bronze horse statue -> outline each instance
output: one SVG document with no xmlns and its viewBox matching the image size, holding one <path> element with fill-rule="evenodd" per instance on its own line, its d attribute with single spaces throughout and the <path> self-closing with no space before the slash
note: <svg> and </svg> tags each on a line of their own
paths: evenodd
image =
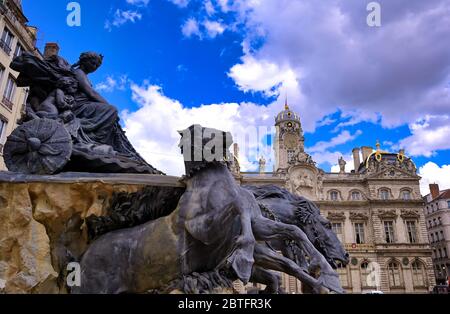
<svg viewBox="0 0 450 314">
<path fill-rule="evenodd" d="M 320 293 L 325 288 L 339 293 L 343 292 L 338 276 L 324 257 L 309 240 L 304 231 L 294 224 L 289 224 L 264 217 L 253 193 L 237 184 L 228 167 L 230 156 L 228 149 L 232 142 L 231 134 L 195 125 L 182 132 L 181 146 L 185 161 L 186 175 L 183 179 L 187 188 L 181 197 L 175 210 L 166 216 L 155 219 L 138 226 L 114 231 L 105 234 L 93 242 L 81 258 L 81 286 L 72 290 L 73 293 L 144 293 L 154 290 L 161 291 L 172 283 L 191 277 L 198 277 L 204 274 L 203 281 L 214 281 L 213 276 L 220 270 L 220 275 L 231 281 L 238 279 L 245 283 L 252 281 L 261 282 L 275 271 L 284 272 L 297 278 L 312 288 L 313 293 Z M 292 240 L 308 258 L 309 269 L 319 270 L 317 279 L 311 276 L 306 268 L 300 266 L 292 260 L 279 254 L 266 243 L 276 241 Z"/>
<path fill-rule="evenodd" d="M 331 223 L 320 214 L 320 210 L 314 203 L 303 197 L 295 195 L 284 189 L 274 185 L 266 185 L 262 186 L 244 186 L 244 188 L 252 192 L 261 209 L 263 215 L 268 218 L 277 221 L 288 224 L 295 225 L 305 232 L 310 241 L 327 260 L 328 263 L 336 270 L 338 262 L 345 266 L 349 261 L 349 256 L 334 232 L 331 229 Z M 276 250 L 281 252 L 284 256 L 294 261 L 301 267 L 308 267 L 307 257 L 299 246 L 293 240 L 271 240 L 269 245 Z M 257 281 L 266 285 L 265 293 L 276 293 L 280 292 L 280 282 L 279 275 L 272 273 L 271 276 L 267 276 Z"/>
</svg>

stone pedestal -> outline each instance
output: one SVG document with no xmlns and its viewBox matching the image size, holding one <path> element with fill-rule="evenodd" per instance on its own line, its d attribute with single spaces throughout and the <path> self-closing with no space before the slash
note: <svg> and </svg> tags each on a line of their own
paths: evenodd
<svg viewBox="0 0 450 314">
<path fill-rule="evenodd" d="M 93 214 L 99 216 L 104 215 L 114 193 L 119 192 L 135 192 L 146 186 L 165 186 L 182 187 L 178 177 L 154 175 L 67 173 L 51 176 L 33 176 L 4 172 L 0 172 L 0 293 L 66 293 L 62 283 L 65 279 L 57 277 L 71 259 L 77 259 L 85 250 L 88 244 L 86 226 L 83 219 Z M 62 255 L 68 260 L 60 260 Z"/>
</svg>

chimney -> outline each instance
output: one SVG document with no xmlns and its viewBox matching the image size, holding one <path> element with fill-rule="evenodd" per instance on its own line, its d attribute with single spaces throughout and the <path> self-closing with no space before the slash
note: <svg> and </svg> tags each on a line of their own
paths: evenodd
<svg viewBox="0 0 450 314">
<path fill-rule="evenodd" d="M 360 148 L 354 148 L 352 152 L 353 153 L 353 157 L 355 173 L 358 172 L 359 167 L 361 163 L 360 156 Z"/>
<path fill-rule="evenodd" d="M 440 193 L 439 186 L 438 184 L 429 184 L 429 188 L 431 193 L 432 200 L 433 200 L 438 197 Z"/>
<path fill-rule="evenodd" d="M 58 44 L 56 43 L 46 43 L 44 53 L 44 58 L 48 58 L 52 56 L 57 56 L 59 53 L 60 48 Z"/>
<path fill-rule="evenodd" d="M 371 153 L 372 155 L 373 149 L 374 148 L 367 146 L 365 146 L 361 148 L 362 152 L 363 163 L 364 162 L 365 162 L 370 155 Z"/>
</svg>

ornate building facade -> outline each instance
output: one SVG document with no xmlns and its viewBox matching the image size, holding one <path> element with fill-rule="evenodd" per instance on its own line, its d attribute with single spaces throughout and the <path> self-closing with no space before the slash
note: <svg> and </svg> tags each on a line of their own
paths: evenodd
<svg viewBox="0 0 450 314">
<path fill-rule="evenodd" d="M 416 174 L 416 168 L 412 160 L 406 156 L 404 151 L 393 153 L 382 151 L 378 143 L 376 150 L 370 147 L 356 148 L 353 151 L 355 170 L 350 173 L 345 172 L 345 160 L 339 158 L 340 173 L 328 173 L 317 167 L 311 156 L 305 150 L 305 140 L 299 115 L 292 111 L 286 103 L 285 109 L 276 116 L 275 121 L 276 133 L 274 141 L 275 167 L 274 172 L 243 173 L 239 171 L 239 166 L 234 167 L 236 178 L 242 185 L 257 185 L 274 184 L 306 197 L 315 202 L 320 207 L 322 215 L 330 220 L 332 227 L 350 255 L 350 264 L 338 269 L 342 285 L 348 293 L 363 293 L 376 290 L 386 293 L 428 293 L 435 284 L 433 266 L 423 210 L 424 205 L 419 188 L 420 177 Z M 301 293 L 301 284 L 291 276 L 283 275 L 283 286 L 287 293 Z M 235 155 L 238 156 L 238 149 L 235 145 Z"/>
<path fill-rule="evenodd" d="M 450 280 L 450 258 L 449 254 L 450 250 L 450 189 L 440 190 L 438 184 L 430 184 L 430 194 L 426 195 L 424 198 L 426 205 L 424 209 L 429 238 L 433 252 L 432 255 L 436 279 L 437 284 L 448 285 Z"/>
<path fill-rule="evenodd" d="M 7 137 L 17 126 L 17 121 L 20 117 L 28 92 L 27 88 L 17 88 L 16 81 L 18 73 L 10 69 L 9 66 L 14 57 L 18 56 L 24 51 L 31 51 L 40 54 L 35 48 L 37 29 L 27 25 L 28 21 L 22 10 L 21 0 L 0 0 L 0 99 L 0 170 L 5 170 L 2 153 L 3 147 Z"/>
</svg>

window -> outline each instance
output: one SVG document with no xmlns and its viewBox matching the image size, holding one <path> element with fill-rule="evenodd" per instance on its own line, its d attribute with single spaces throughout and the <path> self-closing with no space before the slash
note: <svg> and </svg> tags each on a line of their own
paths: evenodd
<svg viewBox="0 0 450 314">
<path fill-rule="evenodd" d="M 2 81 L 2 80 L 5 69 L 3 66 L 3 65 L 0 64 L 0 86 Z"/>
<path fill-rule="evenodd" d="M 430 219 L 428 222 L 429 224 L 430 229 L 432 227 L 432 223 Z"/>
<path fill-rule="evenodd" d="M 441 248 L 439 248 L 438 251 L 439 255 L 438 253 L 438 258 L 442 258 L 443 257 Z"/>
<path fill-rule="evenodd" d="M 393 221 L 385 221 L 384 223 L 385 239 L 386 243 L 394 243 L 394 225 Z"/>
<path fill-rule="evenodd" d="M 333 200 L 338 200 L 338 192 L 336 191 L 331 191 L 330 194 L 330 199 Z"/>
<path fill-rule="evenodd" d="M 14 78 L 11 76 L 9 76 L 6 87 L 4 93 L 4 98 L 11 102 L 13 101 L 14 96 L 16 88 L 16 84 Z"/>
<path fill-rule="evenodd" d="M 340 222 L 336 222 L 338 223 L 332 223 L 332 230 L 336 235 L 342 244 L 343 242 L 344 244 L 343 238 L 342 227 L 342 223 Z"/>
<path fill-rule="evenodd" d="M 402 191 L 402 199 L 405 200 L 410 200 L 411 198 L 411 192 L 407 190 L 403 190 L 405 191 Z"/>
<path fill-rule="evenodd" d="M 354 200 L 359 200 L 361 199 L 361 195 L 360 192 L 356 191 L 353 191 L 351 194 L 351 199 Z"/>
<path fill-rule="evenodd" d="M 365 243 L 364 225 L 363 223 L 356 223 L 354 224 L 355 234 L 355 241 L 357 244 L 361 244 Z"/>
<path fill-rule="evenodd" d="M 343 266 L 340 262 L 337 262 L 337 271 L 339 276 L 340 282 L 342 287 L 349 287 L 349 280 L 348 275 L 347 268 Z"/>
<path fill-rule="evenodd" d="M 407 227 L 408 239 L 410 243 L 416 243 L 417 241 L 417 237 L 416 222 L 414 221 L 407 221 L 406 223 Z"/>
<path fill-rule="evenodd" d="M 293 150 L 287 150 L 288 160 L 288 162 L 293 162 L 295 157 L 295 151 Z"/>
<path fill-rule="evenodd" d="M 433 243 L 435 241 L 434 236 L 433 232 L 432 234 L 431 232 L 431 242 Z"/>
<path fill-rule="evenodd" d="M 447 258 L 448 257 L 447 248 L 445 247 L 444 246 L 443 251 L 444 258 Z"/>
<path fill-rule="evenodd" d="M 425 273 L 425 269 L 424 264 L 416 260 L 412 264 L 413 281 L 413 285 L 416 287 L 422 287 L 426 286 L 425 281 L 426 276 Z"/>
<path fill-rule="evenodd" d="M 361 275 L 362 287 L 376 287 L 377 278 L 376 277 L 377 273 L 369 268 L 369 263 L 365 261 L 361 265 L 360 269 Z"/>
<path fill-rule="evenodd" d="M 389 198 L 389 191 L 386 189 L 381 189 L 379 193 L 380 195 L 380 199 L 384 200 L 388 200 Z"/>
<path fill-rule="evenodd" d="M 19 43 L 17 43 L 14 54 L 14 58 L 21 56 L 24 50 L 22 45 Z"/>
<path fill-rule="evenodd" d="M 12 43 L 14 39 L 14 35 L 5 27 L 2 34 L 0 42 L 0 48 L 2 48 L 4 52 L 10 56 Z"/>
<path fill-rule="evenodd" d="M 440 240 L 446 240 L 444 238 L 444 234 L 442 229 L 440 232 Z"/>
<path fill-rule="evenodd" d="M 438 217 L 438 225 L 442 225 L 442 221 L 441 217 Z"/>
<path fill-rule="evenodd" d="M 396 262 L 390 262 L 388 266 L 388 270 L 389 282 L 390 287 L 397 287 L 401 286 L 401 282 L 400 265 Z"/>
<path fill-rule="evenodd" d="M 450 207 L 450 201 L 447 201 L 447 205 L 449 209 Z"/>
<path fill-rule="evenodd" d="M 3 145 L 4 143 L 3 139 L 7 124 L 7 121 L 0 118 L 0 145 Z M 0 149 L 0 154 L 2 151 L 2 149 Z"/>
<path fill-rule="evenodd" d="M 437 224 L 435 217 L 433 220 L 433 226 L 436 226 Z"/>
</svg>

